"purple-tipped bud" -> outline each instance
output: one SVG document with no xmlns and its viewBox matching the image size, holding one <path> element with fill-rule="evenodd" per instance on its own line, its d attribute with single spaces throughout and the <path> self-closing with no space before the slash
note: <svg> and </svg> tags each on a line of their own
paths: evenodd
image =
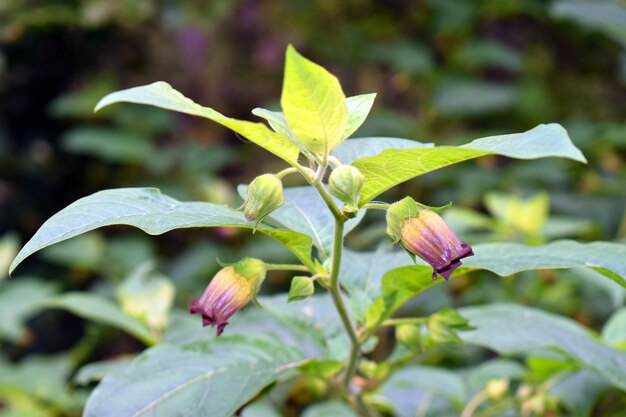
<svg viewBox="0 0 626 417">
<path fill-rule="evenodd" d="M 236 264 L 221 269 L 213 278 L 200 299 L 193 300 L 189 307 L 189 313 L 194 314 L 202 314 L 202 326 L 217 326 L 217 337 L 221 334 L 228 323 L 228 319 L 251 300 L 258 289 L 265 276 L 265 270 L 263 262 L 252 258 L 245 258 Z"/>
<path fill-rule="evenodd" d="M 472 247 L 461 242 L 441 217 L 433 211 L 423 209 L 418 211 L 417 216 L 406 219 L 402 222 L 400 238 L 402 245 L 409 251 L 429 263 L 434 269 L 432 278 L 436 280 L 437 272 L 447 280 L 455 269 L 461 265 L 461 259 L 473 255 Z"/>
</svg>

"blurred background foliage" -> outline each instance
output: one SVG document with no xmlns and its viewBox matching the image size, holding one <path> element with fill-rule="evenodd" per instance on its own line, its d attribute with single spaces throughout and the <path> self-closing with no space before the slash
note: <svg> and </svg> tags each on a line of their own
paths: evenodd
<svg viewBox="0 0 626 417">
<path fill-rule="evenodd" d="M 218 267 L 215 259 L 234 260 L 247 254 L 276 262 L 290 260 L 290 254 L 263 236 L 228 229 L 176 231 L 156 239 L 122 228 L 89 234 L 52 247 L 20 267 L 10 282 L 3 273 L 16 252 L 47 218 L 78 198 L 109 187 L 154 186 L 173 197 L 240 205 L 235 188 L 260 173 L 281 170 L 282 163 L 212 122 L 146 107 L 122 105 L 94 114 L 93 107 L 102 96 L 118 89 L 164 80 L 194 100 L 237 118 L 253 119 L 251 108 L 279 106 L 284 51 L 288 42 L 338 76 L 347 94 L 379 93 L 370 117 L 355 136 L 401 136 L 435 144 L 460 144 L 481 136 L 524 131 L 540 123 L 561 122 L 589 160 L 588 166 L 558 159 L 516 162 L 495 156 L 461 164 L 401 185 L 381 198 L 389 202 L 408 194 L 430 206 L 455 202 L 446 218 L 468 243 L 497 240 L 540 244 L 559 238 L 626 240 L 626 3 L 618 1 L 530 0 L 469 1 L 459 0 L 234 1 L 111 0 L 3 0 L 0 4 L 0 390 L 0 416 L 78 416 L 86 395 L 78 386 L 97 379 L 98 369 L 76 374 L 78 367 L 88 362 L 135 354 L 143 344 L 130 336 L 55 308 L 45 300 L 65 291 L 88 291 L 108 297 L 129 315 L 145 321 L 156 334 L 163 329 L 172 303 L 182 308 L 201 290 Z M 432 289 L 412 303 L 413 313 L 430 314 L 443 307 L 502 301 L 524 303 L 572 317 L 585 325 L 599 330 L 613 311 L 624 305 L 625 290 L 590 271 L 527 272 L 510 279 L 500 279 L 488 273 L 475 274 Z M 349 236 L 348 246 L 366 250 L 387 242 L 380 213 L 370 213 L 361 229 Z M 599 399 L 594 416 L 623 416 L 624 396 L 614 393 Z M 289 286 L 289 274 L 272 273 L 263 292 L 282 292 Z M 452 363 L 445 352 L 428 359 L 434 364 Z M 160 311 L 145 314 L 156 303 Z M 72 380 L 71 391 L 61 388 Z"/>
</svg>

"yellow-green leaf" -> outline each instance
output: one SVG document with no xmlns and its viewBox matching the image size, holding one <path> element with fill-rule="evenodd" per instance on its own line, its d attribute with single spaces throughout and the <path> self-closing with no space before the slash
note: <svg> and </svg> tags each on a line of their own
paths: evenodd
<svg viewBox="0 0 626 417">
<path fill-rule="evenodd" d="M 97 104 L 95 111 L 114 103 L 125 102 L 149 105 L 188 114 L 210 119 L 234 131 L 293 165 L 297 162 L 299 151 L 298 146 L 285 135 L 274 132 L 263 124 L 229 118 L 211 108 L 201 106 L 171 87 L 167 82 L 156 82 L 151 84 L 114 92 L 106 96 Z"/>
<path fill-rule="evenodd" d="M 281 105 L 290 130 L 296 136 L 303 147 L 315 153 L 325 156 L 338 144 L 343 140 L 346 131 L 348 118 L 348 110 L 345 102 L 346 98 L 337 79 L 322 67 L 301 56 L 293 47 L 289 46 L 287 50 L 283 88 L 281 99 Z"/>
<path fill-rule="evenodd" d="M 427 148 L 403 149 L 388 149 L 377 155 L 356 160 L 351 164 L 359 169 L 366 178 L 365 183 L 361 191 L 360 205 L 365 204 L 383 192 L 407 180 L 443 167 L 478 157 L 492 154 L 521 159 L 534 159 L 553 156 L 567 158 L 581 162 L 586 162 L 585 158 L 578 148 L 573 145 L 564 128 L 557 124 L 549 124 L 538 126 L 524 133 L 485 137 L 459 147 L 450 147 L 446 146 Z"/>
</svg>

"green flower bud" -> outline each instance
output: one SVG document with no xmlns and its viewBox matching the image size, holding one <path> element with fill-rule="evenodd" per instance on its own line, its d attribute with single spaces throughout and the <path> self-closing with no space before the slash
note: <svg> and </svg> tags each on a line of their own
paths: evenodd
<svg viewBox="0 0 626 417">
<path fill-rule="evenodd" d="M 283 189 L 281 180 L 276 176 L 272 174 L 265 174 L 257 177 L 251 182 L 247 189 L 247 196 L 244 205 L 244 215 L 247 220 L 254 221 L 256 226 L 266 216 L 281 206 L 284 202 Z"/>
<path fill-rule="evenodd" d="M 395 335 L 397 341 L 408 347 L 412 350 L 419 351 L 421 350 L 421 337 L 422 339 L 420 328 L 419 326 L 411 324 L 403 324 L 396 327 Z"/>
<path fill-rule="evenodd" d="M 346 204 L 353 207 L 357 207 L 358 203 L 359 194 L 364 183 L 365 178 L 361 172 L 356 168 L 350 165 L 342 165 L 334 169 L 329 178 L 329 190 L 331 194 Z"/>
</svg>

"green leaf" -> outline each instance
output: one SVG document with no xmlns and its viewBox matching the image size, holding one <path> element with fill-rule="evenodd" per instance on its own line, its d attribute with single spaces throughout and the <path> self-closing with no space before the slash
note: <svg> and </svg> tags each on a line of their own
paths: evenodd
<svg viewBox="0 0 626 417">
<path fill-rule="evenodd" d="M 464 259 L 463 263 L 466 268 L 483 269 L 491 271 L 501 276 L 508 276 L 526 270 L 578 268 L 591 268 L 626 288 L 626 245 L 612 242 L 601 242 L 581 243 L 569 240 L 560 240 L 545 245 L 531 246 L 514 243 L 495 243 L 475 245 L 475 256 Z"/>
<path fill-rule="evenodd" d="M 476 255 L 463 260 L 463 265 L 453 277 L 468 271 L 481 269 L 488 270 L 502 276 L 507 276 L 526 270 L 574 268 L 590 268 L 599 272 L 626 288 L 626 245 L 608 242 L 579 243 L 574 241 L 562 240 L 539 246 L 530 246 L 514 243 L 501 243 L 481 244 L 472 246 Z M 431 280 L 432 268 L 425 265 L 424 261 L 417 259 L 418 265 L 402 267 L 387 272 L 382 279 L 382 295 L 368 309 L 367 320 L 369 326 L 389 316 L 401 306 L 416 295 L 444 280 Z"/>
<path fill-rule="evenodd" d="M 239 336 L 222 336 L 210 341 L 201 341 L 185 346 L 161 345 L 146 350 L 124 370 L 107 375 L 91 394 L 84 411 L 84 417 L 150 416 L 154 417 L 178 415 L 198 415 L 216 417 L 228 417 L 268 385 L 282 377 L 292 368 L 296 367 L 305 358 L 300 352 L 272 338 L 247 338 Z"/>
<path fill-rule="evenodd" d="M 565 407 L 570 411 L 572 416 L 581 417 L 589 417 L 601 394 L 611 386 L 604 379 L 589 371 L 580 371 L 573 374 L 550 390 L 551 394 L 555 395 Z"/>
<path fill-rule="evenodd" d="M 398 417 L 411 417 L 415 416 L 423 401 L 431 402 L 431 396 L 442 397 L 448 400 L 458 410 L 465 402 L 467 394 L 464 383 L 460 376 L 449 370 L 434 367 L 422 366 L 407 366 L 394 373 L 381 387 L 381 393 L 392 405 Z M 453 415 L 455 411 L 451 410 L 447 415 Z"/>
<path fill-rule="evenodd" d="M 346 98 L 345 102 L 347 107 L 348 115 L 346 130 L 343 135 L 343 140 L 349 137 L 360 127 L 367 117 L 372 107 L 374 101 L 376 97 L 376 93 L 372 93 L 370 94 L 364 94 Z"/>
<path fill-rule="evenodd" d="M 344 139 L 352 135 L 357 130 L 367 117 L 376 96 L 376 93 L 353 96 L 346 98 L 345 102 L 347 107 L 348 116 L 346 132 L 344 134 Z M 266 120 L 274 131 L 282 134 L 288 137 L 292 140 L 297 143 L 298 141 L 296 137 L 290 129 L 283 113 L 279 111 L 273 111 L 262 108 L 256 108 L 252 110 L 253 114 Z"/>
<path fill-rule="evenodd" d="M 9 273 L 13 271 L 26 257 L 43 248 L 100 227 L 115 225 L 126 225 L 136 227 L 151 235 L 157 235 L 179 228 L 230 226 L 252 229 L 253 223 L 246 221 L 241 212 L 220 205 L 202 202 L 181 202 L 160 193 L 157 189 L 147 188 L 124 188 L 101 191 L 78 200 L 48 219 L 18 254 L 11 265 Z M 309 237 L 295 232 L 260 227 L 256 229 L 274 238 L 289 247 L 300 260 L 310 265 L 311 242 Z"/>
<path fill-rule="evenodd" d="M 98 271 L 102 264 L 107 248 L 105 237 L 101 234 L 97 232 L 90 232 L 79 236 L 74 239 L 63 241 L 56 245 L 47 248 L 41 253 L 41 257 L 47 261 L 70 268 L 86 271 Z"/>
<path fill-rule="evenodd" d="M 263 124 L 229 118 L 210 108 L 201 106 L 183 95 L 165 82 L 156 82 L 151 84 L 132 88 L 111 93 L 100 100 L 95 109 L 97 111 L 111 104 L 125 102 L 149 105 L 183 113 L 189 114 L 210 119 L 234 131 L 293 165 L 297 162 L 299 151 L 297 145 L 284 135 L 273 132 Z"/>
<path fill-rule="evenodd" d="M 567 158 L 582 162 L 586 161 L 583 155 L 572 143 L 565 130 L 558 123 L 538 126 L 524 133 L 495 136 L 477 139 L 470 143 L 459 147 L 439 147 L 416 149 L 388 149 L 375 156 L 358 159 L 351 164 L 360 170 L 366 177 L 365 183 L 361 191 L 360 205 L 362 205 L 394 186 L 415 177 L 449 165 L 486 155 L 501 155 L 513 158 L 524 159 L 533 159 L 553 156 Z"/>
<path fill-rule="evenodd" d="M 83 366 L 78 370 L 73 378 L 73 382 L 79 385 L 85 385 L 102 380 L 108 374 L 121 371 L 128 366 L 130 362 L 135 356 L 126 354 L 122 357 L 117 359 L 94 362 L 89 363 Z"/>
<path fill-rule="evenodd" d="M 307 408 L 302 415 L 304 417 L 358 417 L 358 415 L 344 402 L 339 401 L 335 400 L 336 401 L 329 401 L 315 404 Z"/>
<path fill-rule="evenodd" d="M 256 108 L 252 110 L 252 114 L 253 114 L 264 119 L 268 122 L 270 126 L 275 132 L 280 133 L 286 136 L 291 139 L 294 143 L 298 143 L 297 138 L 290 129 L 283 113 L 279 111 L 272 111 L 267 109 L 261 108 Z"/>
<path fill-rule="evenodd" d="M 343 140 L 347 128 L 348 114 L 345 96 L 337 79 L 322 67 L 303 57 L 291 46 L 287 47 L 284 80 L 281 101 L 281 106 L 290 129 L 306 149 L 324 156 L 328 155 L 331 150 Z"/>
<path fill-rule="evenodd" d="M 276 408 L 266 397 L 249 405 L 241 412 L 241 417 L 282 417 L 281 413 Z"/>
<path fill-rule="evenodd" d="M 26 334 L 25 323 L 34 313 L 38 311 L 43 301 L 53 295 L 56 291 L 55 287 L 52 283 L 39 280 L 35 278 L 19 277 L 4 284 L 0 288 L 0 340 L 7 340 L 16 344 L 26 341 Z"/>
<path fill-rule="evenodd" d="M 344 164 L 352 164 L 355 160 L 375 156 L 388 149 L 407 149 L 430 148 L 435 145 L 432 143 L 423 143 L 408 139 L 385 137 L 367 137 L 365 138 L 358 138 L 346 140 L 340 144 L 333 150 L 332 155 L 339 159 Z"/>
<path fill-rule="evenodd" d="M 117 297 L 121 310 L 126 314 L 146 324 L 153 331 L 160 332 L 165 328 L 168 322 L 168 317 L 174 301 L 175 293 L 175 288 L 172 282 L 165 276 L 155 271 L 153 262 L 148 261 L 137 266 L 124 280 L 117 289 Z"/>
<path fill-rule="evenodd" d="M 288 296 L 287 302 L 295 301 L 304 299 L 314 294 L 314 285 L 312 279 L 308 277 L 302 276 L 297 276 L 292 279 Z"/>
<path fill-rule="evenodd" d="M 626 307 L 623 307 L 615 312 L 610 318 L 604 326 L 602 330 L 602 338 L 607 344 L 618 347 L 623 349 L 626 348 Z"/>
<path fill-rule="evenodd" d="M 146 137 L 127 132 L 123 130 L 89 127 L 75 128 L 64 135 L 62 145 L 65 150 L 74 153 L 92 156 L 111 163 L 125 163 L 142 165 L 156 157 L 156 150 L 153 145 Z"/>
<path fill-rule="evenodd" d="M 72 360 L 68 354 L 57 354 L 45 356 L 30 356 L 16 363 L 7 363 L 0 359 L 0 399 L 4 406 L 7 401 L 9 405 L 19 409 L 22 395 L 29 399 L 31 407 L 44 406 L 48 409 L 53 408 L 58 412 L 54 414 L 73 415 L 77 412 L 75 400 L 65 387 L 66 382 L 72 370 Z M 38 414 L 20 414 L 17 409 L 13 417 L 37 415 Z M 17 400 L 15 404 L 11 402 Z"/>
<path fill-rule="evenodd" d="M 375 252 L 358 252 L 348 249 L 344 250 L 340 273 L 340 280 L 343 286 L 351 293 L 360 291 L 364 291 L 369 297 L 376 298 L 382 294 L 381 285 L 382 279 L 386 272 L 404 266 L 410 266 L 415 265 L 405 251 L 388 251 L 389 245 L 380 245 Z"/>
<path fill-rule="evenodd" d="M 466 343 L 482 346 L 506 355 L 527 354 L 540 349 L 550 348 L 563 353 L 568 357 L 576 360 L 582 367 L 591 371 L 622 389 L 626 389 L 626 352 L 614 349 L 600 342 L 586 329 L 571 320 L 525 306 L 502 304 L 462 308 L 461 313 L 478 329 L 459 334 Z"/>
<path fill-rule="evenodd" d="M 10 233 L 5 233 L 0 239 L 0 283 L 7 275 L 7 271 L 12 259 L 15 257 L 18 252 L 20 243 L 19 239 L 16 234 Z"/>
<path fill-rule="evenodd" d="M 42 303 L 42 307 L 61 309 L 66 310 L 85 319 L 108 325 L 122 330 L 132 335 L 146 344 L 150 345 L 156 342 L 148 327 L 142 322 L 123 313 L 121 309 L 114 303 L 102 297 L 88 293 L 74 292 L 71 292 L 48 299 Z"/>
<path fill-rule="evenodd" d="M 438 113 L 444 116 L 462 116 L 467 117 L 492 113 L 499 113 L 509 110 L 515 103 L 515 95 L 516 91 L 513 85 L 492 82 L 472 80 L 467 80 L 444 78 L 436 89 L 433 94 L 432 105 Z"/>
<path fill-rule="evenodd" d="M 517 362 L 512 360 L 502 359 L 492 359 L 478 365 L 466 374 L 465 380 L 469 395 L 483 390 L 489 382 L 496 379 L 517 380 L 521 380 L 525 375 L 527 371 L 524 366 Z"/>
<path fill-rule="evenodd" d="M 621 2 L 615 1 L 597 1 L 559 0 L 552 3 L 549 8 L 549 14 L 556 18 L 571 20 L 579 24 L 604 33 L 618 41 L 623 45 L 626 45 L 626 29 L 623 23 L 626 18 L 626 8 Z"/>
</svg>

